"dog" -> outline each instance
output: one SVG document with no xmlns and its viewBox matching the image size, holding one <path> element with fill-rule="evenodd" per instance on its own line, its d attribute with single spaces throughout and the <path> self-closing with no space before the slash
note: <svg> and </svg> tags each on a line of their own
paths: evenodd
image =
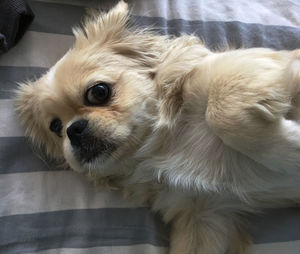
<svg viewBox="0 0 300 254">
<path fill-rule="evenodd" d="M 150 204 L 154 212 L 159 212 L 165 222 L 171 224 L 170 254 L 246 254 L 252 241 L 245 230 L 246 216 L 260 212 L 264 209 L 300 204 L 300 50 L 288 51 L 277 51 L 262 48 L 227 50 L 220 52 L 211 52 L 197 37 L 184 35 L 177 38 L 159 35 L 147 29 L 137 29 L 128 25 L 129 16 L 127 3 L 121 1 L 107 13 L 91 13 L 80 28 L 74 28 L 75 44 L 43 77 L 20 85 L 16 93 L 15 108 L 27 136 L 51 157 L 88 176 L 98 183 L 122 189 L 125 196 Z"/>
</svg>

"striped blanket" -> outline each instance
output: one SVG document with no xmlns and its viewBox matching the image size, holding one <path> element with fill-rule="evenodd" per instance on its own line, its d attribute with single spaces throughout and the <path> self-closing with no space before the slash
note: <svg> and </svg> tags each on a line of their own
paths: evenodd
<svg viewBox="0 0 300 254">
<path fill-rule="evenodd" d="M 71 31 L 72 26 L 79 23 L 87 7 L 101 6 L 106 9 L 117 1 L 77 0 L 33 0 L 28 2 L 36 16 L 34 21 L 18 45 L 0 57 L 0 253 L 8 254 L 25 253 L 38 253 L 42 254 L 67 253 L 143 254 L 168 253 L 168 227 L 163 224 L 158 216 L 151 213 L 147 207 L 139 207 L 135 204 L 121 199 L 119 192 L 105 192 L 94 189 L 83 176 L 74 172 L 57 168 L 50 162 L 46 160 L 26 141 L 13 112 L 12 91 L 16 86 L 16 82 L 37 77 L 43 73 L 61 57 L 72 44 L 74 40 Z M 210 48 L 217 49 L 227 44 L 237 47 L 270 47 L 278 49 L 289 49 L 300 48 L 300 0 L 250 0 L 182 0 L 135 0 L 129 1 L 134 21 L 138 25 L 156 27 L 163 34 L 193 33 L 202 38 Z M 250 230 L 254 240 L 253 254 L 300 254 L 300 208 L 289 208 L 266 211 L 264 215 L 250 219 Z"/>
</svg>

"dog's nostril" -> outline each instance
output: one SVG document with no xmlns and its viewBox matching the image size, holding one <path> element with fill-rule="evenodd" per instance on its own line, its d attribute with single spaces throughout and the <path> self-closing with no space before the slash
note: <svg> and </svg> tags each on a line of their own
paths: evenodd
<svg viewBox="0 0 300 254">
<path fill-rule="evenodd" d="M 88 122 L 87 120 L 78 120 L 70 125 L 67 129 L 67 134 L 70 140 L 72 145 L 79 146 L 81 143 L 81 138 L 82 134 L 87 126 Z"/>
</svg>

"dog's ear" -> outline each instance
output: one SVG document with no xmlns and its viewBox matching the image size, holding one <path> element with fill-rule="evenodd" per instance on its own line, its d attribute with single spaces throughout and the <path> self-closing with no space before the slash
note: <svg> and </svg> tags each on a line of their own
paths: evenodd
<svg viewBox="0 0 300 254">
<path fill-rule="evenodd" d="M 74 28 L 73 31 L 76 39 L 74 47 L 76 49 L 92 48 L 96 50 L 104 45 L 108 45 L 113 52 L 131 59 L 141 67 L 147 69 L 152 68 L 156 65 L 159 58 L 163 43 L 166 38 L 162 36 L 154 36 L 157 35 L 153 30 L 144 28 L 142 29 L 136 29 L 136 27 L 129 24 L 129 16 L 128 5 L 123 1 L 121 1 L 107 13 L 96 11 L 91 11 L 84 22 L 81 27 Z"/>
<path fill-rule="evenodd" d="M 155 77 L 155 81 L 157 88 L 159 118 L 156 127 L 164 127 L 172 128 L 180 117 L 181 113 L 184 109 L 184 103 L 187 99 L 188 84 L 193 78 L 196 71 L 195 67 L 199 65 L 199 60 L 205 57 L 211 53 L 204 45 L 199 38 L 191 36 L 182 36 L 174 40 L 174 44 L 170 46 L 169 50 L 161 58 L 163 59 L 157 69 Z"/>
<path fill-rule="evenodd" d="M 25 132 L 25 136 L 29 137 L 33 144 L 40 149 L 44 150 L 50 157 L 55 158 L 61 158 L 61 151 L 58 151 L 57 146 L 58 148 L 57 142 L 49 132 L 47 124 L 47 120 L 44 112 L 43 107 L 46 101 L 48 95 L 48 91 L 42 87 L 33 82 L 27 81 L 29 82 L 20 84 L 18 88 L 15 92 L 15 97 L 14 104 L 16 113 Z"/>
<path fill-rule="evenodd" d="M 193 71 L 186 73 L 182 73 L 179 76 L 178 73 L 173 72 L 173 75 L 169 73 L 171 75 L 163 75 L 163 77 L 158 77 L 159 81 L 157 82 L 158 100 L 158 104 L 159 118 L 156 127 L 163 127 L 172 128 L 177 122 L 182 112 L 184 103 L 184 88 L 189 79 L 193 72 Z"/>
<path fill-rule="evenodd" d="M 106 13 L 95 11 L 90 10 L 85 20 L 82 25 L 82 28 L 77 27 L 77 28 L 72 29 L 76 39 L 75 47 L 82 47 L 89 43 L 96 42 L 100 44 L 114 40 L 118 40 L 122 35 L 126 27 L 128 20 L 128 5 L 122 0 L 108 12 Z"/>
<path fill-rule="evenodd" d="M 38 124 L 36 120 L 36 115 L 39 115 L 39 102 L 38 98 L 36 98 L 36 94 L 35 87 L 34 83 L 29 82 L 25 83 L 20 83 L 17 90 L 15 92 L 15 100 L 14 102 L 15 106 L 15 110 L 19 118 L 20 122 L 22 126 L 26 127 L 25 132 L 25 136 L 30 136 L 33 142 L 38 145 L 39 142 L 37 136 L 41 129 Z"/>
</svg>

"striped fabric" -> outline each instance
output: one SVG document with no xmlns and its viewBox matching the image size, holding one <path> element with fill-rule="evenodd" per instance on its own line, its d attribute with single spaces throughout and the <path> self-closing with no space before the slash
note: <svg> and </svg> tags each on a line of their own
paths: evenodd
<svg viewBox="0 0 300 254">
<path fill-rule="evenodd" d="M 18 45 L 0 58 L 0 253 L 9 254 L 23 253 L 56 254 L 92 254 L 96 253 L 111 254 L 162 254 L 168 251 L 168 229 L 161 221 L 159 216 L 151 214 L 147 208 L 122 200 L 118 192 L 105 192 L 94 189 L 83 176 L 73 172 L 59 169 L 51 162 L 47 161 L 26 140 L 13 114 L 12 91 L 16 86 L 16 82 L 41 76 L 44 72 L 60 58 L 72 44 L 74 39 L 71 33 L 71 27 L 80 21 L 86 7 L 100 7 L 107 8 L 117 2 L 109 0 L 42 0 L 38 1 L 28 1 L 36 17 L 28 31 Z M 238 47 L 252 47 L 257 46 L 284 49 L 300 48 L 300 0 L 250 0 L 229 0 L 225 1 L 213 0 L 134 0 L 128 1 L 132 10 L 134 22 L 141 26 L 156 26 L 162 34 L 194 33 L 202 38 L 210 48 L 215 49 L 227 44 Z M 265 215 L 250 219 L 249 228 L 254 240 L 253 254 L 300 254 L 300 209 L 296 208 L 269 210 Z"/>
</svg>

